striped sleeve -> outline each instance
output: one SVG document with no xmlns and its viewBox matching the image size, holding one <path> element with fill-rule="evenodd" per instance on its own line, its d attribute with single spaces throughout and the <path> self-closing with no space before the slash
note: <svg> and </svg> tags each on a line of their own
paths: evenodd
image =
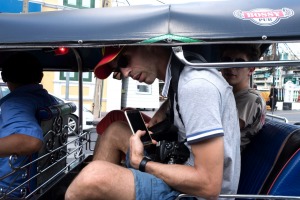
<svg viewBox="0 0 300 200">
<path fill-rule="evenodd" d="M 200 132 L 199 132 L 192 134 L 191 134 L 187 136 L 187 140 L 188 144 L 191 144 L 196 143 L 200 141 L 205 140 L 216 137 L 224 136 L 224 132 L 222 128 L 217 128 L 215 129 L 208 130 Z"/>
</svg>

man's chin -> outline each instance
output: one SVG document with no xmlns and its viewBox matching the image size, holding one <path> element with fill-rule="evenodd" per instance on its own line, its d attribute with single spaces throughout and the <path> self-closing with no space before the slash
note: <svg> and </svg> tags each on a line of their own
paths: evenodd
<svg viewBox="0 0 300 200">
<path fill-rule="evenodd" d="M 141 82 L 143 82 L 150 85 L 150 84 L 154 84 L 152 83 L 156 80 L 154 79 L 155 80 L 149 79 L 146 78 L 144 81 Z"/>
<path fill-rule="evenodd" d="M 233 86 L 236 85 L 236 82 L 232 80 L 225 80 L 227 81 L 229 85 Z"/>
<path fill-rule="evenodd" d="M 143 82 L 149 85 L 150 85 L 155 81 L 148 81 L 146 80 Z"/>
</svg>

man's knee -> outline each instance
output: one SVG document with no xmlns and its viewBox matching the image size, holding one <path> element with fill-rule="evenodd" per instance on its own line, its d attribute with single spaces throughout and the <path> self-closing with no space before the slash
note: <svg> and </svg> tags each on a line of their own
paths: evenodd
<svg viewBox="0 0 300 200">
<path fill-rule="evenodd" d="M 105 185 L 107 181 L 111 178 L 111 166 L 112 164 L 108 162 L 102 161 L 93 161 L 85 167 L 82 171 L 80 175 L 81 175 L 80 183 L 87 187 L 93 186 L 96 187 Z"/>
<path fill-rule="evenodd" d="M 88 199 L 92 197 L 104 194 L 109 191 L 108 187 L 105 186 L 109 185 L 109 181 L 113 175 L 110 170 L 110 166 L 111 164 L 106 162 L 100 161 L 93 161 L 84 168 L 80 173 L 74 180 L 69 187 L 66 192 L 65 197 L 66 200 L 81 199 Z"/>
</svg>

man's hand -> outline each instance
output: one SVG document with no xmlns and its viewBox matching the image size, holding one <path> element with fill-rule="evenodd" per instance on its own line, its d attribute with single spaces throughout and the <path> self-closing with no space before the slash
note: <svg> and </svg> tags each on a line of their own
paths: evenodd
<svg viewBox="0 0 300 200">
<path fill-rule="evenodd" d="M 141 140 L 141 136 L 143 136 L 146 132 L 147 131 L 142 131 L 140 130 L 138 131 L 130 137 L 130 163 L 133 168 L 138 169 L 140 163 L 143 158 L 144 154 L 144 148 L 143 144 Z"/>
</svg>

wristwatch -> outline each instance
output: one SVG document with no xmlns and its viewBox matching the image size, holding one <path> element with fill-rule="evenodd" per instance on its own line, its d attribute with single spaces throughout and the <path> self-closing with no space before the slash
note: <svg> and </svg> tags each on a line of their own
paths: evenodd
<svg viewBox="0 0 300 200">
<path fill-rule="evenodd" d="M 150 161 L 152 160 L 148 157 L 144 156 L 139 165 L 139 171 L 144 172 L 145 172 L 145 168 L 148 161 Z"/>
</svg>

